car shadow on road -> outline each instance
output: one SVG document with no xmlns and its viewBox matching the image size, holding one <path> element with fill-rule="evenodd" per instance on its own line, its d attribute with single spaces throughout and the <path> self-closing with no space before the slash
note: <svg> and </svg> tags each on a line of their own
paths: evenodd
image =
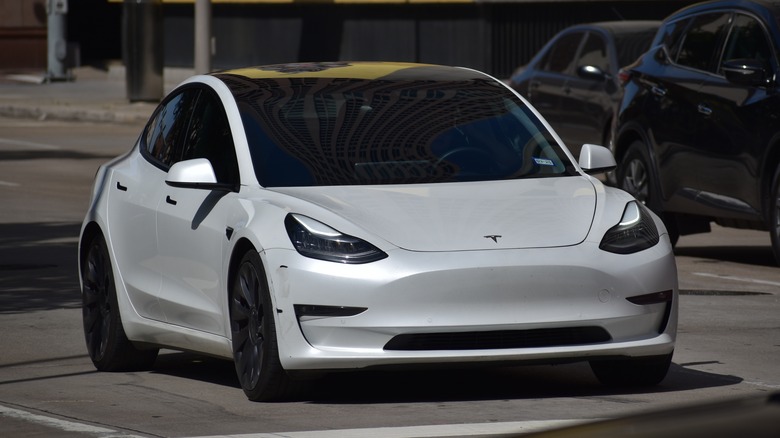
<svg viewBox="0 0 780 438">
<path fill-rule="evenodd" d="M 692 369 L 696 364 L 672 364 L 666 379 L 657 386 L 640 388 L 603 386 L 594 377 L 587 363 L 558 365 L 541 365 L 494 368 L 436 369 L 397 371 L 358 371 L 328 374 L 307 382 L 305 389 L 290 401 L 319 404 L 378 404 L 387 403 L 524 399 L 571 397 L 617 397 L 630 394 L 675 392 L 740 384 L 744 380 L 736 376 L 715 374 Z M 169 352 L 159 356 L 152 372 L 236 388 L 238 397 L 243 397 L 232 362 L 188 353 Z"/>
<path fill-rule="evenodd" d="M 67 308 L 79 308 L 81 304 L 77 269 L 77 243 L 80 227 L 78 223 L 13 223 L 0 225 L 0 314 L 19 313 Z"/>
<path fill-rule="evenodd" d="M 776 267 L 777 263 L 774 257 L 771 246 L 690 246 L 676 247 L 674 251 L 676 256 L 682 256 L 693 257 L 712 260 L 714 262 L 720 261 L 737 263 L 756 266 Z"/>
</svg>

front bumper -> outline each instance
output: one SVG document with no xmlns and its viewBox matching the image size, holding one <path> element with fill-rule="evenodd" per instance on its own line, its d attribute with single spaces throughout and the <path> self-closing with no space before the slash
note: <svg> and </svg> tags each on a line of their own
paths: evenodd
<svg viewBox="0 0 780 438">
<path fill-rule="evenodd" d="M 665 236 L 657 246 L 639 253 L 624 256 L 603 252 L 593 243 L 557 248 L 439 253 L 391 251 L 387 259 L 364 265 L 344 265 L 305 258 L 291 250 L 273 250 L 263 253 L 276 310 L 280 360 L 287 370 L 324 370 L 435 363 L 573 361 L 597 357 L 663 355 L 673 351 L 676 333 L 678 293 L 676 266 L 669 241 Z M 627 298 L 664 292 L 670 301 L 633 304 Z M 587 337 L 596 330 L 608 335 Z M 515 341 L 501 342 L 506 335 Z M 523 341 L 529 333 L 534 340 Z"/>
</svg>

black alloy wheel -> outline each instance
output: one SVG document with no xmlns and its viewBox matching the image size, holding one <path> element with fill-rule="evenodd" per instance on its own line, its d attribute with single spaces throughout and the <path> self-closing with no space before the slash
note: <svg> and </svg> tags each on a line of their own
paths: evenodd
<svg viewBox="0 0 780 438">
<path fill-rule="evenodd" d="M 102 371 L 124 371 L 146 369 L 154 365 L 159 349 L 137 349 L 127 338 L 123 328 L 117 298 L 112 267 L 104 238 L 98 235 L 89 242 L 87 254 L 82 265 L 82 310 L 83 326 L 88 353 L 96 368 Z"/>
<path fill-rule="evenodd" d="M 283 399 L 290 395 L 293 384 L 280 363 L 273 311 L 267 280 L 258 253 L 250 250 L 242 259 L 235 275 L 230 301 L 230 318 L 234 359 L 237 375 L 244 393 L 251 401 L 269 401 Z"/>
<path fill-rule="evenodd" d="M 642 142 L 636 141 L 630 145 L 621 163 L 618 173 L 618 181 L 619 187 L 632 195 L 639 201 L 653 209 L 655 200 L 652 191 L 652 179 L 649 165 L 649 161 Z"/>
</svg>

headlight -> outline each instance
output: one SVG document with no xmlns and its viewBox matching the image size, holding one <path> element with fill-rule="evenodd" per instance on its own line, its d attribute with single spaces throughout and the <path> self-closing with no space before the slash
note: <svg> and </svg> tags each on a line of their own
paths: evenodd
<svg viewBox="0 0 780 438">
<path fill-rule="evenodd" d="M 289 214 L 285 219 L 285 226 L 289 237 L 296 250 L 303 256 L 321 260 L 351 264 L 369 263 L 388 257 L 385 253 L 369 243 L 355 237 L 343 234 L 327 225 L 305 216 L 293 214 Z"/>
<path fill-rule="evenodd" d="M 600 244 L 600 249 L 610 252 L 620 254 L 631 254 L 651 247 L 655 245 L 659 242 L 659 235 L 655 223 L 645 207 L 636 201 L 632 201 L 627 204 L 623 213 L 620 223 L 609 229 L 603 238 Z"/>
</svg>

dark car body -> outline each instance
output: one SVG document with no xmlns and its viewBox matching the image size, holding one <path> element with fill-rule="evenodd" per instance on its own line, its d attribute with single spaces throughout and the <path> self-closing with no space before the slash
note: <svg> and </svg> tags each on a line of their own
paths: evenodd
<svg viewBox="0 0 780 438">
<path fill-rule="evenodd" d="M 510 79 L 510 85 L 533 104 L 553 127 L 576 156 L 582 144 L 587 143 L 606 145 L 613 114 L 621 92 L 617 74 L 620 68 L 633 62 L 650 47 L 652 39 L 660 25 L 660 21 L 617 21 L 577 25 L 565 29 L 553 37 L 533 58 L 527 65 L 518 69 Z"/>
<path fill-rule="evenodd" d="M 778 81 L 780 46 L 780 2 L 728 0 L 696 4 L 680 10 L 667 18 L 653 41 L 653 47 L 634 64 L 621 73 L 625 80 L 623 99 L 618 109 L 613 146 L 618 162 L 617 183 L 663 216 L 668 227 L 679 235 L 710 231 L 711 221 L 724 226 L 770 230 L 776 256 L 780 255 L 780 223 L 778 193 L 780 162 L 780 93 Z"/>
</svg>

